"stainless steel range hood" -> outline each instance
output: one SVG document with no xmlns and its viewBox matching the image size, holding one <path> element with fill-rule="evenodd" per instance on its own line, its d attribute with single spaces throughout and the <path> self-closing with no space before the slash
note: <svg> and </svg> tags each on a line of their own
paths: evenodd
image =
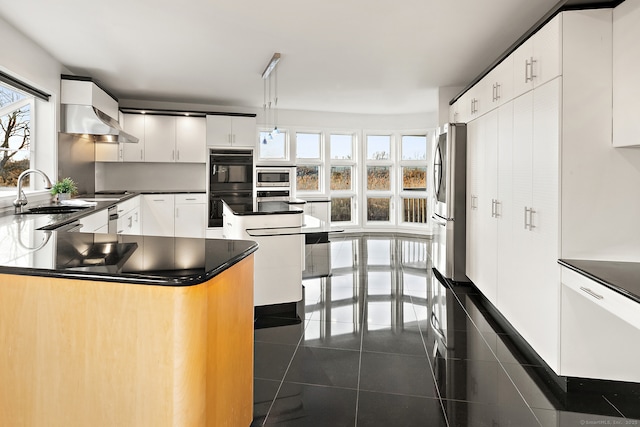
<svg viewBox="0 0 640 427">
<path fill-rule="evenodd" d="M 137 143 L 140 139 L 122 130 L 118 122 L 92 105 L 64 104 L 62 106 L 62 133 L 89 135 L 94 137 L 94 142 L 109 143 Z"/>
</svg>

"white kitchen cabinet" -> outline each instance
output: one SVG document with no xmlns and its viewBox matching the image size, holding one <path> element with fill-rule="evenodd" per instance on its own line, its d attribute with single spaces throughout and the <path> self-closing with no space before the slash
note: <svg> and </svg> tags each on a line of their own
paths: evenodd
<svg viewBox="0 0 640 427">
<path fill-rule="evenodd" d="M 108 227 L 108 213 L 106 209 L 94 213 L 79 219 L 79 224 L 82 226 L 79 231 L 81 232 L 94 233 L 107 233 Z"/>
<path fill-rule="evenodd" d="M 236 147 L 248 147 L 255 148 L 257 139 L 256 126 L 256 117 L 216 115 L 207 115 L 206 122 L 206 135 L 207 146 Z"/>
<path fill-rule="evenodd" d="M 457 100 L 456 102 L 455 102 L 449 106 L 449 122 L 452 123 L 458 123 L 458 115 L 459 117 L 458 110 L 459 105 Z"/>
<path fill-rule="evenodd" d="M 176 159 L 176 149 L 175 145 L 176 137 L 176 117 L 172 116 L 164 116 L 147 114 L 145 117 L 145 162 L 156 162 L 173 163 Z"/>
<path fill-rule="evenodd" d="M 174 194 L 147 194 L 142 196 L 142 234 L 146 236 L 174 236 L 175 218 L 174 210 L 175 208 Z"/>
<path fill-rule="evenodd" d="M 493 304 L 497 304 L 497 295 L 500 283 L 499 272 L 503 267 L 501 256 L 506 249 L 501 247 L 500 242 L 509 243 L 506 239 L 510 207 L 511 153 L 512 127 L 512 103 L 508 103 L 469 123 L 467 131 L 468 138 L 467 151 L 468 178 L 467 221 L 467 254 L 466 263 L 467 275 Z"/>
<path fill-rule="evenodd" d="M 117 234 L 132 235 L 137 235 L 141 234 L 141 224 L 140 203 L 141 197 L 137 196 L 126 200 L 117 204 L 117 213 L 118 217 L 117 222 Z"/>
<path fill-rule="evenodd" d="M 176 156 L 175 161 L 181 163 L 206 163 L 206 120 L 201 117 L 185 117 L 176 117 Z"/>
<path fill-rule="evenodd" d="M 135 144 L 131 143 L 122 144 L 123 152 L 122 161 L 129 162 L 143 162 L 145 153 L 145 115 L 139 114 L 123 114 L 123 129 L 127 132 L 139 138 L 139 142 Z"/>
<path fill-rule="evenodd" d="M 620 147 L 640 146 L 640 123 L 637 119 L 640 115 L 640 83 L 638 79 L 640 72 L 640 51 L 637 46 L 640 35 L 640 1 L 626 1 L 615 8 L 613 14 L 613 146 Z"/>
<path fill-rule="evenodd" d="M 562 74 L 562 19 L 564 14 L 558 14 L 549 22 L 514 51 L 512 55 L 514 76 L 513 84 L 514 96 L 518 96 L 532 89 L 541 85 Z"/>
<path fill-rule="evenodd" d="M 558 342 L 559 319 L 558 270 L 557 261 L 559 254 L 559 165 L 561 78 L 556 79 L 514 100 L 513 126 L 514 137 L 513 152 L 513 185 L 511 201 L 505 201 L 512 210 L 513 215 L 510 233 L 513 243 L 509 265 L 513 265 L 512 278 L 505 283 L 499 283 L 497 306 L 509 321 L 551 367 L 556 370 L 559 355 Z M 544 307 L 545 315 L 540 317 L 540 307 Z M 523 296 L 528 301 L 522 305 Z"/>
<path fill-rule="evenodd" d="M 481 97 L 485 100 L 486 111 L 492 110 L 509 101 L 513 98 L 513 56 L 508 56 L 482 79 L 487 82 L 482 87 L 482 93 Z"/>
<path fill-rule="evenodd" d="M 494 176 L 486 176 L 496 155 L 490 141 L 494 134 L 493 111 L 468 123 L 469 145 L 468 149 L 467 242 L 467 275 L 556 374 L 560 371 L 560 321 L 561 317 L 560 270 L 556 260 L 561 257 L 578 258 L 587 247 L 598 251 L 597 242 L 608 239 L 614 244 L 613 233 L 608 229 L 596 233 L 596 239 L 584 231 L 586 226 L 607 220 L 587 221 L 593 214 L 594 193 L 609 192 L 596 181 L 606 179 L 599 175 L 590 178 L 611 156 L 601 148 L 610 140 L 611 112 L 610 104 L 611 9 L 562 12 L 512 54 L 515 80 L 524 70 L 528 58 L 529 87 L 517 89 L 515 81 L 512 101 L 507 99 L 498 109 L 497 132 L 497 194 L 493 186 Z M 495 217 L 497 230 L 482 220 L 483 200 L 487 200 L 484 209 Z M 494 195 L 482 196 L 486 189 L 480 181 L 491 187 Z M 498 266 L 494 274 L 491 269 L 496 260 Z M 492 237 L 497 231 L 497 241 Z"/>
<path fill-rule="evenodd" d="M 487 285 L 481 281 L 478 275 L 479 266 L 478 261 L 478 255 L 480 251 L 479 213 L 478 208 L 480 177 L 482 169 L 481 161 L 482 149 L 481 145 L 482 141 L 480 121 L 475 120 L 467 124 L 467 171 L 466 184 L 467 190 L 466 213 L 466 262 L 465 266 L 466 276 L 484 293 Z"/>
<path fill-rule="evenodd" d="M 562 285 L 561 352 L 560 375 L 635 382 L 640 382 L 640 371 L 637 366 L 640 349 L 640 319 L 638 303 L 566 267 L 561 267 Z"/>
<path fill-rule="evenodd" d="M 206 194 L 175 194 L 175 226 L 174 233 L 176 237 L 205 237 L 206 221 Z"/>
<path fill-rule="evenodd" d="M 202 117 L 182 117 L 145 114 L 124 114 L 124 130 L 140 138 L 139 144 L 121 144 L 121 152 L 119 161 L 132 162 L 192 163 L 206 163 L 206 120 Z M 114 155 L 107 150 L 101 161 L 109 155 L 112 159 Z"/>
</svg>

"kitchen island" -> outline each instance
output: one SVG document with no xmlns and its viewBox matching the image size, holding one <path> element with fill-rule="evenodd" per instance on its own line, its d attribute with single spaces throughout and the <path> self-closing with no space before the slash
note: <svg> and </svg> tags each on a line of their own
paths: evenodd
<svg viewBox="0 0 640 427">
<path fill-rule="evenodd" d="M 260 202 L 254 201 L 252 210 L 237 212 L 223 200 L 223 234 L 225 238 L 238 239 L 249 239 L 257 241 L 261 247 L 255 258 L 254 297 L 255 307 L 279 305 L 283 308 L 283 312 L 289 313 L 295 318 L 295 304 L 302 299 L 302 271 L 304 267 L 304 236 L 302 232 L 304 214 L 300 204 L 276 201 L 270 202 Z"/>
<path fill-rule="evenodd" d="M 22 219 L 0 223 L 0 341 L 5 347 L 0 362 L 0 425 L 95 426 L 196 426 L 249 425 L 252 419 L 253 401 L 253 254 L 258 246 L 252 241 L 198 239 L 45 231 L 36 229 L 36 220 Z"/>
</svg>

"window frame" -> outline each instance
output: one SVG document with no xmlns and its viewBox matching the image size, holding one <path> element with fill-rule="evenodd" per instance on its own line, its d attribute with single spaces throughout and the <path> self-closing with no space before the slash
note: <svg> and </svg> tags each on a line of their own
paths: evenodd
<svg viewBox="0 0 640 427">
<path fill-rule="evenodd" d="M 29 145 L 28 149 L 17 150 L 27 152 L 29 157 L 29 165 L 27 169 L 35 168 L 35 143 L 37 134 L 36 127 L 36 97 L 1 80 L 0 85 L 12 91 L 24 96 L 24 98 L 0 108 L 0 117 L 7 115 L 16 110 L 28 105 L 29 107 Z M 26 194 L 41 193 L 46 192 L 43 190 L 36 190 L 36 182 L 40 182 L 40 180 L 29 179 L 29 184 L 23 190 Z M 15 187 L 0 187 L 0 199 L 12 197 L 15 198 Z M 0 151 L 13 151 L 9 149 L 0 149 Z M 49 101 L 40 101 L 44 103 Z"/>
<path fill-rule="evenodd" d="M 397 166 L 395 166 L 397 155 L 397 136 L 394 132 L 382 131 L 364 131 L 362 148 L 364 163 L 362 174 L 362 194 L 361 201 L 363 208 L 361 214 L 361 222 L 364 227 L 387 227 L 396 225 L 395 200 L 394 194 L 397 180 L 396 175 Z M 389 167 L 389 177 L 390 183 L 389 190 L 368 190 L 368 171 L 369 167 L 382 167 Z M 368 139 L 373 136 L 384 136 L 389 138 L 389 158 L 379 160 L 373 159 L 369 159 L 367 155 L 368 151 Z M 389 198 L 389 221 L 368 220 L 368 202 L 369 198 Z"/>
<path fill-rule="evenodd" d="M 358 195 L 359 181 L 358 160 L 359 156 L 358 143 L 358 132 L 354 131 L 334 130 L 327 131 L 326 157 L 328 160 L 326 167 L 327 175 L 327 191 L 331 198 L 351 198 L 351 217 L 350 221 L 331 221 L 331 225 L 350 226 L 356 226 L 359 224 L 358 217 Z M 351 166 L 351 190 L 332 190 L 330 185 L 331 175 L 331 168 L 335 166 L 338 167 Z M 331 156 L 331 137 L 334 135 L 346 135 L 351 136 L 351 159 L 333 159 Z"/>
<path fill-rule="evenodd" d="M 326 174 L 325 153 L 325 143 L 324 132 L 315 130 L 310 130 L 296 129 L 292 133 L 295 139 L 293 144 L 295 152 L 296 178 L 294 185 L 296 195 L 313 195 L 324 194 L 326 186 L 325 179 Z M 311 134 L 319 136 L 319 158 L 298 158 L 298 134 Z M 297 187 L 297 171 L 299 167 L 318 167 L 318 190 L 299 190 Z"/>
<path fill-rule="evenodd" d="M 259 164 L 278 164 L 287 165 L 291 163 L 290 134 L 289 129 L 285 128 L 279 128 L 279 133 L 284 135 L 284 148 L 285 158 L 281 159 L 265 158 L 260 156 L 260 146 L 263 145 L 261 138 L 261 133 L 268 133 L 273 129 L 264 127 L 258 128 L 257 137 L 258 138 L 257 147 L 255 155 L 256 163 Z"/>
<path fill-rule="evenodd" d="M 398 137 L 399 143 L 397 148 L 398 152 L 397 188 L 396 191 L 398 205 L 396 223 L 398 227 L 411 229 L 412 228 L 423 228 L 430 225 L 429 214 L 430 202 L 429 198 L 430 190 L 429 175 L 431 166 L 430 162 L 432 145 L 430 141 L 435 133 L 435 128 L 428 130 L 407 130 L 398 132 Z M 406 136 L 424 136 L 425 138 L 425 159 L 418 159 L 402 160 L 402 138 Z M 425 174 L 425 190 L 407 190 L 403 189 L 403 167 L 424 167 L 426 171 Z M 424 215 L 426 222 L 408 222 L 404 221 L 404 199 L 422 199 L 426 201 L 426 207 Z"/>
</svg>

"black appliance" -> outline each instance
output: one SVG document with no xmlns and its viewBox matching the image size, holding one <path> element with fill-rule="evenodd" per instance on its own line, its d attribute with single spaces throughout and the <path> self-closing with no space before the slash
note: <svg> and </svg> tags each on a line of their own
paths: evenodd
<svg viewBox="0 0 640 427">
<path fill-rule="evenodd" d="M 243 212 L 253 209 L 253 150 L 247 149 L 239 150 L 211 149 L 209 155 L 209 204 L 208 227 L 219 227 L 223 226 L 222 215 L 222 199 L 237 212 Z"/>
</svg>

